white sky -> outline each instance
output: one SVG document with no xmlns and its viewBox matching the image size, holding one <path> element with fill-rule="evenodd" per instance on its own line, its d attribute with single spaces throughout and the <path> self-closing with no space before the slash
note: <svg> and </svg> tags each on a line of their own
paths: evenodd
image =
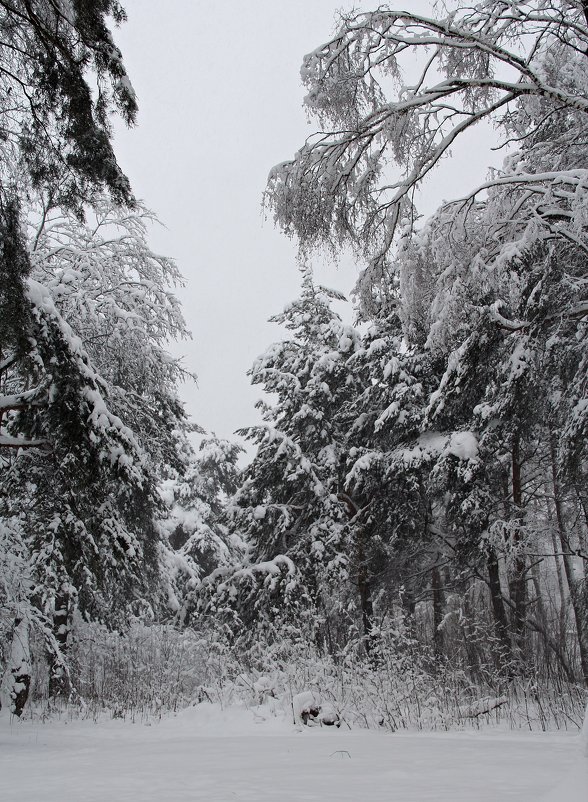
<svg viewBox="0 0 588 802">
<path fill-rule="evenodd" d="M 253 403 L 262 394 L 259 386 L 252 387 L 246 374 L 254 359 L 283 334 L 265 321 L 298 295 L 299 285 L 295 245 L 261 217 L 261 199 L 270 167 L 291 157 L 315 127 L 308 124 L 302 105 L 304 92 L 298 75 L 303 55 L 331 37 L 336 9 L 352 5 L 334 0 L 170 0 L 122 0 L 130 20 L 115 33 L 139 101 L 138 127 L 128 131 L 117 127 L 115 147 L 121 165 L 129 176 L 136 193 L 167 227 L 152 231 L 152 248 L 176 259 L 188 285 L 178 292 L 193 339 L 173 351 L 183 355 L 186 367 L 198 374 L 198 387 L 184 386 L 181 390 L 191 417 L 204 428 L 225 437 L 259 419 Z M 472 186 L 472 158 L 460 172 L 446 164 L 439 169 L 425 200 L 431 212 L 440 201 Z M 355 281 L 357 269 L 350 263 L 339 268 L 322 266 L 318 280 L 348 293 Z M 402 2 L 412 10 L 425 10 L 430 4 L 424 0 Z M 355 0 L 354 7 L 367 10 L 379 4 Z M 489 156 L 480 162 L 479 177 L 495 159 Z"/>
</svg>

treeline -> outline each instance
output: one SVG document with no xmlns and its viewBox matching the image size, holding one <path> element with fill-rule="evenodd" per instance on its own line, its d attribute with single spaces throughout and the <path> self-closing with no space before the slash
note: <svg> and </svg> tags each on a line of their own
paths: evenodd
<svg viewBox="0 0 588 802">
<path fill-rule="evenodd" d="M 365 265 L 355 291 L 360 328 L 346 327 L 332 308 L 333 293 L 314 285 L 309 269 L 304 272 L 302 296 L 276 318 L 290 333 L 255 363 L 251 376 L 276 400 L 262 405 L 265 424 L 247 432 L 258 444 L 257 455 L 246 472 L 231 519 L 248 544 L 247 560 L 233 575 L 221 570 L 208 579 L 212 605 L 238 611 L 238 622 L 249 634 L 253 623 L 275 636 L 300 625 L 331 653 L 343 649 L 354 632 L 363 637 L 367 655 L 377 652 L 381 629 L 406 615 L 436 659 L 449 658 L 473 674 L 491 666 L 511 676 L 534 667 L 588 683 L 588 593 L 586 579 L 588 508 L 586 435 L 588 423 L 586 160 L 588 51 L 587 7 L 578 2 L 483 3 L 440 20 L 386 10 L 343 16 L 338 34 L 305 58 L 302 73 L 308 92 L 305 106 L 321 123 L 322 133 L 310 138 L 293 158 L 273 169 L 265 199 L 279 226 L 299 240 L 303 262 L 319 247 L 351 247 Z M 413 192 L 452 145 L 467 159 L 464 131 L 488 118 L 507 153 L 502 164 L 464 198 L 444 203 L 428 221 L 419 220 Z"/>
</svg>

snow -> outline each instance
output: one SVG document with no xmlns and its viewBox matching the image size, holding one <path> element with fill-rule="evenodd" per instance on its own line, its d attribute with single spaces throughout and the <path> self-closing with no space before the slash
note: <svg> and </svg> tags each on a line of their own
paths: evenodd
<svg viewBox="0 0 588 802">
<path fill-rule="evenodd" d="M 476 436 L 472 432 L 466 431 L 455 432 L 451 435 L 446 451 L 462 460 L 473 460 L 478 458 L 478 444 Z"/>
<path fill-rule="evenodd" d="M 454 432 L 450 435 L 445 435 L 439 432 L 429 431 L 420 435 L 415 446 L 411 448 L 400 448 L 395 453 L 395 457 L 409 466 L 434 458 L 439 458 L 449 454 L 457 457 L 461 460 L 478 460 L 478 442 L 475 434 L 469 431 L 460 431 Z"/>
<path fill-rule="evenodd" d="M 278 555 L 271 560 L 261 562 L 233 571 L 230 575 L 227 581 L 219 585 L 220 590 L 226 589 L 227 585 L 244 578 L 255 581 L 255 574 L 267 574 L 266 582 L 273 583 L 275 579 L 282 576 L 281 566 L 284 566 L 288 575 L 292 577 L 296 575 L 296 567 L 290 558 L 285 555 Z M 223 567 L 216 569 L 211 575 L 211 579 L 226 573 L 226 569 Z"/>
<path fill-rule="evenodd" d="M 47 441 L 40 439 L 29 439 L 21 437 L 16 437 L 2 434 L 0 437 L 0 446 L 9 447 L 22 447 L 43 446 L 47 446 Z"/>
<path fill-rule="evenodd" d="M 312 712 L 314 716 L 318 715 L 321 705 L 322 700 L 319 694 L 313 691 L 304 691 L 293 696 L 292 703 L 293 715 L 297 724 L 301 725 L 303 721 L 303 714 Z"/>
<path fill-rule="evenodd" d="M 152 723 L 102 719 L 96 724 L 91 721 L 16 722 L 0 719 L 0 798 L 5 802 L 41 801 L 46 802 L 101 802 L 111 799 L 121 802 L 189 801 L 226 802 L 233 799 L 260 802 L 303 802 L 313 800 L 340 802 L 444 802 L 491 802 L 513 800 L 520 802 L 586 802 L 588 760 L 582 756 L 581 739 L 569 734 L 482 731 L 434 734 L 351 731 L 344 724 L 338 731 L 331 727 L 294 727 L 290 719 L 271 715 L 267 707 L 254 709 L 232 708 L 223 711 L 216 705 L 205 703 Z"/>
</svg>

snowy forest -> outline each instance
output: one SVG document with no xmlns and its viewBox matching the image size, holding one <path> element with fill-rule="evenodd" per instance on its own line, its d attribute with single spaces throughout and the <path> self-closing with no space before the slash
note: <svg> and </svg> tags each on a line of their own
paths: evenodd
<svg viewBox="0 0 588 802">
<path fill-rule="evenodd" d="M 205 432 L 181 398 L 182 384 L 196 379 L 170 351 L 170 343 L 190 337 L 181 306 L 182 266 L 150 249 L 149 232 L 156 217 L 138 200 L 116 158 L 112 117 L 133 126 L 139 106 L 112 31 L 127 18 L 117 0 L 0 0 L 0 659 L 2 716 L 56 715 L 65 708 L 122 718 L 159 715 L 198 703 L 266 705 L 299 698 L 298 723 L 344 724 L 350 728 L 440 730 L 498 724 L 531 730 L 579 730 L 587 703 L 588 667 L 588 1 L 532 0 L 439 5 L 433 17 L 387 8 L 339 14 L 336 34 L 311 30 L 300 74 L 314 131 L 291 159 L 271 168 L 262 203 L 266 215 L 298 248 L 299 295 L 272 318 L 279 335 L 250 367 L 250 379 L 263 396 L 251 418 L 233 441 Z M 430 216 L 418 211 L 431 172 L 451 154 L 468 156 L 469 129 L 489 125 L 495 145 L 487 178 L 460 197 L 448 196 Z M 351 255 L 357 265 L 358 281 L 348 297 L 317 280 L 312 261 Z"/>
</svg>

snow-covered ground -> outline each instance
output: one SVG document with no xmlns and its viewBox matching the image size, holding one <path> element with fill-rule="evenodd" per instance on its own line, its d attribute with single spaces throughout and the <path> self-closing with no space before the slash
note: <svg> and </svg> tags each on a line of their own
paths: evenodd
<svg viewBox="0 0 588 802">
<path fill-rule="evenodd" d="M 117 720 L 90 721 L 12 722 L 0 719 L 0 801 L 11 802 L 163 802 L 248 800 L 258 802 L 302 802 L 307 800 L 369 802 L 443 802 L 502 802 L 506 800 L 568 802 L 585 802 L 588 798 L 588 759 L 582 754 L 579 739 L 570 734 L 479 732 L 436 734 L 410 734 L 307 728 L 296 730 L 286 719 L 256 717 L 251 711 L 236 709 L 223 712 L 210 705 L 201 705 L 150 725 Z"/>
</svg>

